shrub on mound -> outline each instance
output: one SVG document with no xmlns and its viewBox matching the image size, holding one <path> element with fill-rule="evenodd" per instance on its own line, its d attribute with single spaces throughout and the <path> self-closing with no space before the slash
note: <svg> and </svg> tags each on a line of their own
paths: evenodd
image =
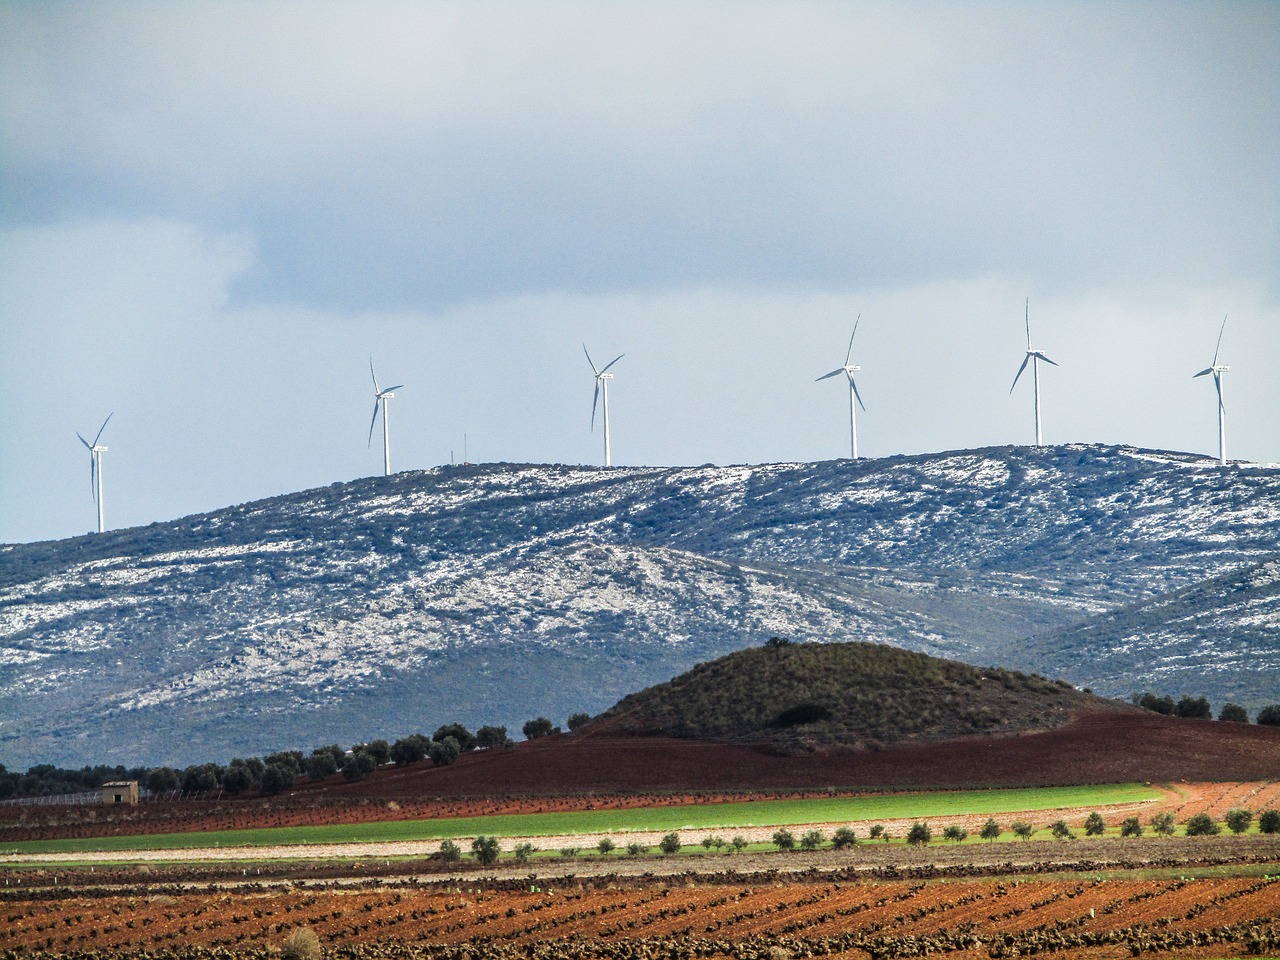
<svg viewBox="0 0 1280 960">
<path fill-rule="evenodd" d="M 292 932 L 284 942 L 281 947 L 279 956 L 285 960 L 318 960 L 321 956 L 321 944 L 318 936 L 310 927 L 299 927 Z"/>
<path fill-rule="evenodd" d="M 667 682 L 630 695 L 591 721 L 592 733 L 722 740 L 763 746 L 786 753 L 812 749 L 816 746 L 898 742 L 906 739 L 932 741 L 998 730 L 1002 734 L 1052 728 L 1069 722 L 1074 711 L 1115 710 L 1119 705 L 1043 677 L 969 665 L 873 643 L 790 643 L 739 651 L 701 665 Z"/>
</svg>

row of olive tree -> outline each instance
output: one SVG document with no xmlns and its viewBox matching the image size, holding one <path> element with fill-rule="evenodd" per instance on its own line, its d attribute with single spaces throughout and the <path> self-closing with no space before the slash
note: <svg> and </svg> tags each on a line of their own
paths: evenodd
<svg viewBox="0 0 1280 960">
<path fill-rule="evenodd" d="M 147 768 L 127 768 L 123 766 L 86 766 L 80 769 L 64 769 L 48 764 L 33 765 L 26 773 L 8 770 L 0 763 L 0 799 L 15 796 L 27 797 L 68 795 L 96 790 L 107 782 L 125 780 L 142 780 L 147 774 Z"/>
<path fill-rule="evenodd" d="M 1176 703 L 1170 695 L 1159 696 L 1149 691 L 1140 695 L 1136 694 L 1131 698 L 1134 704 L 1150 711 L 1164 715 L 1184 718 L 1213 719 L 1211 705 L 1207 698 L 1184 695 Z M 1249 723 L 1247 708 L 1238 704 L 1227 702 L 1222 707 L 1218 716 L 1219 721 Z M 1280 704 L 1271 704 L 1259 709 L 1255 723 L 1263 725 L 1280 726 Z"/>
<path fill-rule="evenodd" d="M 198 763 L 183 768 L 163 767 L 86 766 L 80 770 L 64 770 L 48 764 L 34 765 L 24 774 L 9 771 L 0 763 L 0 799 L 11 797 L 71 795 L 93 790 L 112 780 L 136 780 L 151 794 L 199 794 L 219 791 L 234 795 L 255 790 L 268 796 L 291 788 L 302 776 L 316 782 L 340 773 L 349 781 L 362 780 L 383 764 L 409 765 L 428 760 L 439 767 L 452 763 L 469 750 L 514 746 L 505 726 L 482 725 L 474 734 L 459 722 L 442 725 L 429 737 L 417 732 L 392 742 L 379 738 L 344 748 L 337 743 L 316 748 L 308 754 L 298 750 L 283 750 L 260 757 L 235 758 L 225 765 L 212 762 Z M 561 731 L 542 716 L 524 723 L 523 734 L 529 740 Z M 569 717 L 568 728 L 574 732 L 591 720 L 588 714 L 578 713 Z"/>
</svg>

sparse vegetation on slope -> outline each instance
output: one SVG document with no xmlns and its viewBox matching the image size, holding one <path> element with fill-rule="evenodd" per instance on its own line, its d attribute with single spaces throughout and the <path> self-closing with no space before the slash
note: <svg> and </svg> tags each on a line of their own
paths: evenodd
<svg viewBox="0 0 1280 960">
<path fill-rule="evenodd" d="M 974 734 L 1010 733 L 1051 728 L 1067 721 L 1074 710 L 1126 709 L 1121 705 L 1076 690 L 1066 683 L 995 668 L 984 669 L 887 646 L 867 643 L 794 644 L 772 641 L 764 647 L 741 651 L 701 665 L 670 681 L 628 696 L 585 728 L 585 733 L 704 738 L 759 745 L 788 752 L 831 746 L 868 746 L 910 740 L 939 740 Z"/>
<path fill-rule="evenodd" d="M 811 464 L 598 469 L 500 464 L 417 471 L 344 483 L 150 526 L 44 544 L 0 545 L 0 761 L 12 768 L 103 763 L 183 766 L 206 757 L 241 755 L 270 731 L 273 743 L 355 742 L 395 729 L 433 729 L 444 719 L 519 729 L 527 717 L 602 710 L 619 697 L 778 632 L 808 641 L 869 640 L 961 660 L 1065 677 L 1106 695 L 1126 698 L 1139 690 L 1188 691 L 1256 713 L 1279 698 L 1273 670 L 1280 613 L 1280 468 L 1213 465 L 1197 457 L 1096 445 L 1014 447 Z"/>
</svg>

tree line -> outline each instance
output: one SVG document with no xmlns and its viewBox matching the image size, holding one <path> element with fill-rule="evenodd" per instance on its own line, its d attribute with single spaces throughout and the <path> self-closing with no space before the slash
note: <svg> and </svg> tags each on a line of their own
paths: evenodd
<svg viewBox="0 0 1280 960">
<path fill-rule="evenodd" d="M 1183 695 L 1176 703 L 1170 695 L 1159 696 L 1149 691 L 1142 694 L 1133 694 L 1132 701 L 1135 705 L 1159 714 L 1184 718 L 1213 719 L 1211 704 L 1207 698 Z M 1217 717 L 1218 721 L 1248 723 L 1250 718 L 1245 707 L 1228 701 L 1222 707 Z M 1261 708 L 1256 716 L 1255 724 L 1280 727 L 1280 704 L 1271 704 Z"/>
<path fill-rule="evenodd" d="M 162 767 L 86 766 L 76 771 L 39 763 L 24 773 L 9 771 L 0 763 L 0 798 L 73 795 L 98 790 L 105 782 L 135 780 L 150 794 L 199 794 L 220 791 L 231 796 L 253 791 L 270 796 L 291 788 L 302 778 L 317 782 L 339 774 L 347 781 L 360 781 L 385 763 L 402 767 L 424 762 L 437 766 L 451 765 L 464 753 L 478 749 L 508 748 L 514 745 L 505 726 L 484 725 L 473 733 L 456 721 L 439 727 L 430 737 L 417 732 L 391 742 L 381 738 L 344 747 L 336 743 L 314 748 L 309 754 L 301 750 L 282 750 L 259 757 L 234 758 L 224 765 L 212 762 L 193 764 L 184 768 Z M 522 732 L 527 741 L 562 731 L 547 718 L 538 717 L 523 724 Z M 568 719 L 569 730 L 576 731 L 591 719 L 586 713 L 576 713 Z"/>
</svg>

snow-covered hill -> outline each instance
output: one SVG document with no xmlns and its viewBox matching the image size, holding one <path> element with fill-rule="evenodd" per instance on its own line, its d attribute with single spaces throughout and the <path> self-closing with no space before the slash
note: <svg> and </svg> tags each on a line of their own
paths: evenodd
<svg viewBox="0 0 1280 960">
<path fill-rule="evenodd" d="M 867 461 L 696 468 L 595 468 L 495 465 L 414 472 L 322 488 L 162 524 L 57 542 L 0 547 L 0 763 L 180 762 L 433 729 L 445 720 L 518 726 L 532 716 L 604 709 L 626 693 L 676 675 L 693 664 L 780 634 L 799 640 L 870 639 L 973 662 L 1063 673 L 1056 649 L 1027 642 L 1267 560 L 1280 552 L 1280 468 L 1228 466 L 1177 454 L 1098 446 L 1003 448 Z M 1124 696 L 1131 688 L 1240 697 L 1230 613 L 1223 615 L 1211 641 L 1231 666 L 1212 674 L 1170 654 L 1127 668 L 1119 690 L 1114 672 L 1069 662 L 1073 681 Z M 1273 605 L 1239 607 L 1252 630 L 1280 630 Z M 1259 699 L 1280 701 L 1280 681 L 1274 678 Z"/>
</svg>

